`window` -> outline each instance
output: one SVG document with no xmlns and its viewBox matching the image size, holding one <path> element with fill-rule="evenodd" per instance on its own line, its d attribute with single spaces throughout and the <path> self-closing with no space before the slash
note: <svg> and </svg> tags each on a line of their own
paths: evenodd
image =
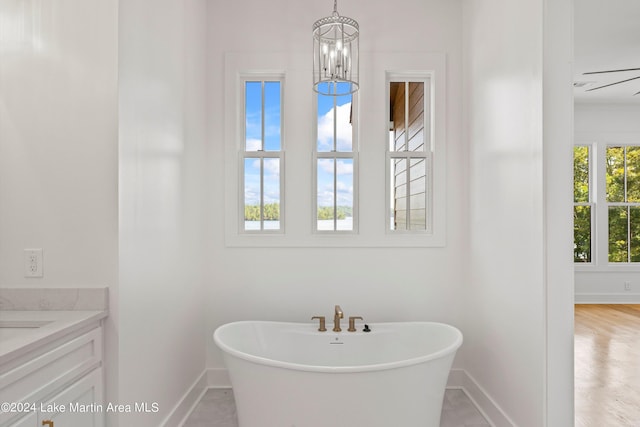
<svg viewBox="0 0 640 427">
<path fill-rule="evenodd" d="M 640 262 L 640 145 L 595 143 L 574 145 L 574 262 L 576 266 L 587 266 L 605 268 L 635 265 Z"/>
<path fill-rule="evenodd" d="M 283 168 L 282 113 L 282 94 L 283 88 L 282 79 L 275 80 L 253 80 L 243 79 L 244 119 L 244 135 L 241 154 L 241 166 L 243 183 L 241 187 L 243 204 L 241 225 L 243 232 L 278 232 L 283 230 L 282 199 L 283 180 L 281 172 Z"/>
<path fill-rule="evenodd" d="M 606 146 L 606 199 L 608 210 L 608 262 L 613 263 L 619 263 L 640 262 L 640 146 Z"/>
<path fill-rule="evenodd" d="M 389 230 L 396 232 L 428 232 L 432 231 L 431 200 L 432 148 L 430 126 L 431 116 L 430 112 L 429 79 L 411 79 L 403 80 L 393 79 L 388 82 L 389 104 L 389 138 L 387 152 L 387 188 L 389 204 Z"/>
<path fill-rule="evenodd" d="M 355 201 L 356 175 L 355 171 L 357 164 L 356 145 L 354 136 L 355 132 L 354 95 L 332 96 L 317 94 L 316 146 L 314 152 L 315 198 L 315 215 L 314 222 L 316 232 L 336 231 L 352 232 L 357 230 L 357 207 Z M 333 86 L 343 92 L 341 85 L 350 85 L 350 83 L 324 83 L 324 85 Z"/>
<path fill-rule="evenodd" d="M 590 146 L 574 146 L 574 262 L 590 263 L 592 258 L 591 254 L 592 216 L 590 165 Z"/>
<path fill-rule="evenodd" d="M 216 118 L 225 121 L 215 141 L 224 145 L 224 157 L 215 157 L 216 167 L 211 171 L 225 197 L 216 200 L 215 213 L 224 221 L 224 244 L 228 247 L 270 248 L 275 247 L 380 247 L 446 247 L 447 213 L 447 174 L 446 55 L 438 53 L 392 52 L 370 52 L 365 60 L 372 66 L 362 70 L 362 80 L 369 83 L 350 96 L 317 96 L 308 81 L 307 55 L 303 53 L 226 52 L 224 56 L 224 92 L 213 108 Z M 407 88 L 407 98 L 391 112 L 389 88 L 393 82 L 395 98 L 401 86 Z M 392 113 L 397 116 L 393 146 L 389 141 L 389 119 Z M 367 108 L 359 108 L 366 94 Z"/>
</svg>

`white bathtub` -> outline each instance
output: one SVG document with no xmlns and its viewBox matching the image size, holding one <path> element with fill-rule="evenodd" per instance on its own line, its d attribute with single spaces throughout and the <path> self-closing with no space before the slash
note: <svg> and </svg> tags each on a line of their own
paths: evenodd
<svg viewBox="0 0 640 427">
<path fill-rule="evenodd" d="M 440 323 L 412 322 L 370 324 L 371 332 L 346 332 L 317 332 L 317 324 L 253 321 L 227 323 L 214 332 L 214 341 L 223 350 L 225 363 L 229 372 L 235 398 L 240 427 L 438 427 L 446 383 L 453 359 L 462 342 L 462 333 L 455 327 Z"/>
</svg>

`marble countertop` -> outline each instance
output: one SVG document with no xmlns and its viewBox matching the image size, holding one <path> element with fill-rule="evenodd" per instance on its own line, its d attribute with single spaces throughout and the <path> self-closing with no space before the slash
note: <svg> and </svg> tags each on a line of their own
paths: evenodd
<svg viewBox="0 0 640 427">
<path fill-rule="evenodd" d="M 98 322 L 107 316 L 107 310 L 40 311 L 12 310 L 0 311 L 0 365 L 10 360 L 25 354 L 34 349 L 93 323 Z"/>
<path fill-rule="evenodd" d="M 54 341 L 68 334 L 100 321 L 108 316 L 108 288 L 0 288 L 0 366 L 8 361 L 21 356 L 41 346 Z"/>
</svg>

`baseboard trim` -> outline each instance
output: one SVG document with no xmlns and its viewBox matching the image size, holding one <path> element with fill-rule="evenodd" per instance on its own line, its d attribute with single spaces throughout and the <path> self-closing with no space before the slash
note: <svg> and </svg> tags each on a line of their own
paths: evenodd
<svg viewBox="0 0 640 427">
<path fill-rule="evenodd" d="M 457 388 L 461 389 L 465 392 L 472 402 L 492 427 L 515 427 L 516 425 L 477 381 L 466 371 L 462 369 L 451 369 L 447 388 Z"/>
<path fill-rule="evenodd" d="M 467 373 L 464 369 L 451 369 L 447 384 L 447 389 L 462 389 L 469 397 L 472 402 L 487 420 L 492 427 L 515 427 L 515 425 L 499 406 L 475 380 L 472 376 Z M 207 388 L 231 388 L 231 383 L 227 369 L 215 368 L 207 369 Z"/>
<path fill-rule="evenodd" d="M 211 368 L 207 370 L 208 388 L 231 388 L 231 383 L 227 368 Z"/>
<path fill-rule="evenodd" d="M 187 390 L 179 401 L 161 424 L 162 427 L 181 427 L 186 421 L 188 417 L 192 412 L 208 388 L 208 371 L 206 368 L 191 386 Z"/>
<path fill-rule="evenodd" d="M 640 304 L 640 293 L 626 293 L 622 294 L 604 293 L 576 293 L 573 301 L 577 304 Z"/>
</svg>

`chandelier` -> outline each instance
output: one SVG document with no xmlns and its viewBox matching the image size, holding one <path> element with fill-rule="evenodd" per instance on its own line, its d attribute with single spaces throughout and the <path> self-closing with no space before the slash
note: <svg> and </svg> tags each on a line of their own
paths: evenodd
<svg viewBox="0 0 640 427">
<path fill-rule="evenodd" d="M 337 0 L 334 0 L 334 9 L 332 15 L 318 20 L 313 24 L 314 57 L 313 70 L 314 90 L 320 94 L 324 95 L 339 96 L 346 95 L 356 92 L 359 87 L 358 81 L 359 61 L 359 25 L 354 19 L 339 15 L 337 9 Z"/>
</svg>

